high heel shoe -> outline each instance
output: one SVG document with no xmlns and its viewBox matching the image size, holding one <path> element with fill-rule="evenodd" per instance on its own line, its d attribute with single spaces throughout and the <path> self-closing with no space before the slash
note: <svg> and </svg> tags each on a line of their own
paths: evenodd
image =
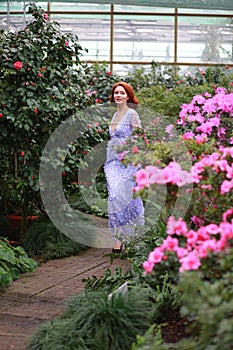
<svg viewBox="0 0 233 350">
<path fill-rule="evenodd" d="M 123 244 L 121 244 L 120 248 L 112 248 L 112 253 L 119 254 L 124 252 L 125 250 L 125 245 Z"/>
</svg>

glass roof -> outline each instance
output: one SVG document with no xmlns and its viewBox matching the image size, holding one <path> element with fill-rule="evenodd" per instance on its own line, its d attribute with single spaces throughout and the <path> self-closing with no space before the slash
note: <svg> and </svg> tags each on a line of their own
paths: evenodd
<svg viewBox="0 0 233 350">
<path fill-rule="evenodd" d="M 221 10 L 233 10 L 233 0 L 109 0 L 111 1 L 103 0 L 58 0 L 55 2 L 85 3 L 108 4 L 115 4 L 141 6 L 163 7 L 184 8 L 204 9 Z M 46 0 L 41 0 L 44 1 Z"/>
</svg>

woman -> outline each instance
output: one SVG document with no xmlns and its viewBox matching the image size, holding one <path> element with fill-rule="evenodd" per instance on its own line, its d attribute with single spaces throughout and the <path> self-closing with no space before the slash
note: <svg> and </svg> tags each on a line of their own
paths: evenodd
<svg viewBox="0 0 233 350">
<path fill-rule="evenodd" d="M 128 84 L 124 82 L 117 82 L 112 88 L 110 101 L 116 105 L 117 109 L 111 121 L 109 130 L 111 139 L 108 143 L 107 150 L 107 158 L 104 169 L 106 175 L 108 191 L 108 225 L 115 240 L 113 252 L 117 253 L 122 251 L 122 240 L 134 235 L 135 225 L 143 225 L 144 221 L 143 217 L 144 211 L 142 200 L 139 198 L 133 198 L 133 189 L 135 185 L 134 179 L 134 175 L 138 169 L 138 166 L 130 165 L 124 166 L 119 158 L 118 147 L 123 145 L 125 140 L 131 135 L 134 128 L 141 127 L 141 123 L 138 114 L 135 110 L 139 102 L 135 96 L 132 87 Z"/>
</svg>

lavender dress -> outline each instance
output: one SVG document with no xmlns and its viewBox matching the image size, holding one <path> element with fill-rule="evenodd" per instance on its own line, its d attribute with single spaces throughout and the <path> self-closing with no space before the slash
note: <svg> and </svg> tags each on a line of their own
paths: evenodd
<svg viewBox="0 0 233 350">
<path fill-rule="evenodd" d="M 122 116 L 121 122 L 117 124 L 115 129 L 113 132 L 112 127 L 117 114 L 115 113 L 111 122 L 109 131 L 111 139 L 108 143 L 107 150 L 107 157 L 104 169 L 106 177 L 108 190 L 108 225 L 111 232 L 112 236 L 121 240 L 133 238 L 135 237 L 136 227 L 144 225 L 144 210 L 142 200 L 139 198 L 133 198 L 133 189 L 135 186 L 134 175 L 139 168 L 133 165 L 129 164 L 126 166 L 122 164 L 119 158 L 119 150 L 117 150 L 118 146 L 123 145 L 125 140 L 131 135 L 134 127 L 139 127 L 141 126 L 138 114 L 134 109 L 128 109 L 126 113 Z"/>
</svg>

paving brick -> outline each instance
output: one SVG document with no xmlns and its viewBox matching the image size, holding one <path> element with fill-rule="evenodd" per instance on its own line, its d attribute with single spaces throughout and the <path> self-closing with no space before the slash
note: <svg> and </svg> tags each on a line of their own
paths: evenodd
<svg viewBox="0 0 233 350">
<path fill-rule="evenodd" d="M 13 349 L 18 350 L 27 350 L 27 346 L 29 337 L 36 329 L 40 325 L 57 316 L 64 311 L 65 307 L 70 298 L 81 292 L 84 288 L 85 284 L 82 280 L 85 278 L 96 276 L 97 278 L 102 276 L 109 267 L 113 272 L 117 266 L 121 266 L 125 271 L 129 266 L 129 262 L 121 259 L 114 259 L 113 264 L 110 264 L 110 258 L 105 255 L 110 253 L 110 249 L 102 249 L 90 248 L 79 255 L 50 261 L 43 264 L 34 272 L 24 274 L 1 292 L 0 297 L 0 350 L 7 350 Z"/>
</svg>

